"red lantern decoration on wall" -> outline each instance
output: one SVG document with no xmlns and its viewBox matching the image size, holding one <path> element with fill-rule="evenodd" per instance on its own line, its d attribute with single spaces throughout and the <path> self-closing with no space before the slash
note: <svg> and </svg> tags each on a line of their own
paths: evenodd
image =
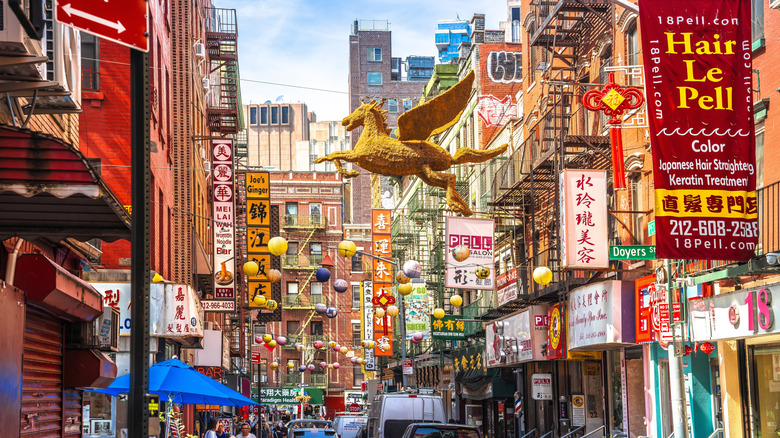
<svg viewBox="0 0 780 438">
<path fill-rule="evenodd" d="M 687 345 L 685 345 L 684 350 L 684 355 L 686 356 L 690 355 L 690 354 L 693 350 L 693 348 L 691 346 Z"/>
<path fill-rule="evenodd" d="M 700 349 L 703 352 L 708 355 L 714 351 L 715 349 L 715 345 L 709 342 L 705 342 L 701 344 Z"/>
</svg>

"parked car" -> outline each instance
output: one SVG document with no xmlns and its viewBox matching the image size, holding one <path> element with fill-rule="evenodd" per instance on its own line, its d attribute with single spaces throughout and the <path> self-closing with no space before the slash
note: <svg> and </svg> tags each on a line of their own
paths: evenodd
<svg viewBox="0 0 780 438">
<path fill-rule="evenodd" d="M 340 438 L 355 438 L 358 432 L 358 430 L 368 422 L 368 416 L 345 414 L 336 416 L 334 420 L 333 427 L 336 432 L 336 436 Z"/>
<path fill-rule="evenodd" d="M 408 426 L 402 438 L 482 438 L 481 431 L 476 427 L 463 425 L 453 424 L 423 423 L 415 423 Z"/>
<path fill-rule="evenodd" d="M 336 433 L 332 426 L 332 422 L 327 420 L 293 420 L 287 424 L 288 431 L 287 438 L 314 438 L 335 437 Z"/>
<path fill-rule="evenodd" d="M 374 400 L 370 408 L 367 431 L 369 436 L 373 438 L 398 438 L 403 434 L 409 424 L 416 423 L 446 423 L 441 396 L 435 395 L 408 393 L 379 394 Z"/>
</svg>

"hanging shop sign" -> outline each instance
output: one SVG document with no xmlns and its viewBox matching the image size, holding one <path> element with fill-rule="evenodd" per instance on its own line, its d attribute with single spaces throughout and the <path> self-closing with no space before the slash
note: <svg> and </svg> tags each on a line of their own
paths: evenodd
<svg viewBox="0 0 780 438">
<path fill-rule="evenodd" d="M 452 351 L 453 368 L 455 375 L 455 380 L 460 383 L 465 379 L 471 379 L 477 377 L 485 376 L 487 371 L 484 361 L 483 353 L 484 351 L 484 345 L 475 345 Z"/>
<path fill-rule="evenodd" d="M 496 277 L 496 286 L 497 302 L 499 307 L 516 299 L 518 295 L 517 270 L 514 268 Z"/>
<path fill-rule="evenodd" d="M 374 340 L 373 309 L 372 299 L 373 297 L 373 282 L 366 280 L 361 283 L 362 293 L 361 309 L 362 313 L 361 326 L 364 340 Z M 364 371 L 375 371 L 375 365 L 374 349 L 363 348 L 363 357 L 364 361 L 362 366 Z"/>
<path fill-rule="evenodd" d="M 487 323 L 485 328 L 486 344 L 486 351 L 485 355 L 488 367 L 506 366 L 536 360 L 546 360 L 544 345 L 547 341 L 548 324 L 547 319 L 547 305 L 535 305 L 497 320 Z"/>
<path fill-rule="evenodd" d="M 393 301 L 392 287 L 394 280 L 394 264 L 383 260 L 373 259 L 372 277 L 373 281 L 373 291 L 372 306 L 382 308 L 386 310 L 389 305 L 399 305 Z M 391 235 L 392 213 L 390 209 L 372 209 L 372 254 L 392 261 L 392 246 Z M 386 313 L 382 318 L 374 318 L 374 340 L 376 344 L 374 351 L 374 356 L 392 356 L 393 352 L 392 346 L 393 342 L 392 317 Z M 390 345 L 390 350 L 381 349 L 382 345 Z"/>
<path fill-rule="evenodd" d="M 634 330 L 634 286 L 632 282 L 618 281 L 605 281 L 574 289 L 568 296 L 567 323 L 569 335 L 568 342 L 568 349 L 575 350 L 580 348 L 589 349 L 602 349 L 607 346 L 617 346 L 634 343 L 635 339 Z"/>
<path fill-rule="evenodd" d="M 552 382 L 552 378 L 551 374 L 532 374 L 531 378 L 532 382 L 532 398 L 535 400 L 553 400 Z"/>
<path fill-rule="evenodd" d="M 267 246 L 272 234 L 271 225 L 270 177 L 268 172 L 246 173 L 245 188 L 246 200 L 247 260 L 257 262 L 259 269 L 257 275 L 249 277 L 247 281 L 248 303 L 250 308 L 256 308 L 261 316 L 269 317 L 275 312 L 282 312 L 279 308 L 272 310 L 266 309 L 265 304 L 260 305 L 255 301 L 256 297 L 263 296 L 266 302 L 275 299 L 273 295 L 273 285 L 267 275 L 272 268 L 273 258 Z"/>
<path fill-rule="evenodd" d="M 653 340 L 651 320 L 651 296 L 655 291 L 655 275 L 651 275 L 635 280 L 635 337 L 637 343 L 649 342 Z"/>
<path fill-rule="evenodd" d="M 109 307 L 119 311 L 119 336 L 130 336 L 131 332 L 131 324 L 132 320 L 130 303 L 131 293 L 131 283 L 90 283 L 103 297 L 103 303 L 104 307 Z M 164 284 L 151 283 L 150 286 L 150 297 L 152 297 L 151 303 L 158 303 L 160 298 L 164 292 Z M 157 320 L 159 319 L 160 307 L 154 305 L 150 305 L 150 333 L 154 333 L 156 328 Z"/>
<path fill-rule="evenodd" d="M 273 404 L 296 405 L 302 403 L 294 397 L 301 395 L 301 389 L 289 387 L 283 388 L 261 388 L 261 397 L 260 402 L 264 404 Z"/>
<path fill-rule="evenodd" d="M 609 264 L 608 238 L 607 191 L 607 175 L 605 170 L 565 169 L 560 176 L 561 212 L 561 263 L 564 268 L 573 269 L 592 269 L 607 268 Z"/>
<path fill-rule="evenodd" d="M 406 329 L 406 339 L 410 339 L 417 333 L 423 333 L 423 339 L 430 339 L 430 316 L 431 310 L 426 285 L 424 282 L 415 282 L 420 279 L 412 279 L 412 292 L 408 295 L 403 297 Z"/>
<path fill-rule="evenodd" d="M 691 340 L 700 342 L 709 341 L 744 338 L 760 335 L 780 333 L 780 329 L 775 322 L 775 316 L 780 314 L 780 285 L 774 284 L 766 286 L 737 291 L 689 301 L 688 306 L 691 335 Z"/>
<path fill-rule="evenodd" d="M 151 295 L 150 300 L 150 306 L 157 306 L 160 310 L 155 330 L 149 334 L 153 336 L 170 337 L 203 336 L 203 327 L 199 302 L 193 290 L 189 285 L 171 284 L 166 284 L 161 296 Z"/>
<path fill-rule="evenodd" d="M 494 221 L 490 219 L 479 219 L 451 216 L 447 216 L 445 224 L 447 245 L 445 287 L 479 290 L 493 290 L 495 282 L 494 261 Z M 459 261 L 454 258 L 453 250 L 461 244 L 469 249 L 469 255 L 466 259 Z"/>
<path fill-rule="evenodd" d="M 756 161 L 752 95 L 752 47 L 751 26 L 751 0 L 682 2 L 671 0 L 642 1 L 639 9 L 643 52 L 655 192 L 656 250 L 657 258 L 748 260 L 753 256 L 757 241 Z"/>
<path fill-rule="evenodd" d="M 565 306 L 559 303 L 548 308 L 547 314 L 547 322 L 548 326 L 547 333 L 547 344 L 545 354 L 546 359 L 562 359 L 566 350 L 565 344 L 566 342 L 566 334 L 564 314 Z"/>
<path fill-rule="evenodd" d="M 213 299 L 221 301 L 219 307 L 231 307 L 224 304 L 233 301 L 232 308 L 227 308 L 222 311 L 235 312 L 236 289 L 235 284 L 236 269 L 234 233 L 235 229 L 235 206 L 233 141 L 229 139 L 213 139 L 212 144 L 213 185 L 212 189 L 214 244 L 214 294 Z M 212 308 L 207 309 L 211 312 L 216 310 Z"/>
<path fill-rule="evenodd" d="M 462 340 L 466 339 L 465 328 L 465 322 L 461 320 L 461 315 L 445 315 L 443 318 L 439 319 L 434 318 L 431 326 L 432 338 L 436 340 Z"/>
</svg>

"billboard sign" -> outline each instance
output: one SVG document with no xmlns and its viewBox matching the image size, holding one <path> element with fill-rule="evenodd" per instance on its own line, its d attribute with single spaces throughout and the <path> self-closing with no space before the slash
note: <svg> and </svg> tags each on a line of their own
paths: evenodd
<svg viewBox="0 0 780 438">
<path fill-rule="evenodd" d="M 490 219 L 482 219 L 448 216 L 445 223 L 446 229 L 446 277 L 445 286 L 450 288 L 481 290 L 493 290 L 495 282 L 494 261 L 494 221 Z M 460 245 L 469 247 L 469 256 L 460 262 L 454 258 L 453 250 Z M 485 279 L 477 275 L 480 268 L 486 268 L 489 273 Z"/>
<path fill-rule="evenodd" d="M 426 286 L 425 282 L 419 283 L 414 282 L 418 279 L 412 279 L 412 292 L 408 295 L 403 297 L 404 305 L 406 328 L 406 339 L 411 339 L 415 333 L 423 333 L 423 339 L 430 339 L 430 316 L 431 310 Z"/>
</svg>

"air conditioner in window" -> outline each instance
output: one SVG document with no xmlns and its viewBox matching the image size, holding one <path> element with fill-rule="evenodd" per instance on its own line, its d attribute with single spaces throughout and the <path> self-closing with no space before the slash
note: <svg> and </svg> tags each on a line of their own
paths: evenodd
<svg viewBox="0 0 780 438">
<path fill-rule="evenodd" d="M 210 88 L 210 79 L 208 78 L 203 78 L 202 81 L 202 85 L 204 89 L 204 90 L 208 91 Z"/>
<path fill-rule="evenodd" d="M 30 37 L 22 25 L 20 20 L 12 9 L 9 2 L 2 2 L 2 30 L 0 30 L 0 41 L 5 42 L 13 42 L 18 43 L 24 46 L 28 54 L 39 56 L 43 54 L 41 40 Z M 23 0 L 18 2 L 19 8 L 23 11 L 31 11 L 29 0 Z M 37 17 L 29 17 L 31 22 L 39 23 L 43 17 L 41 15 Z M 37 12 L 42 14 L 42 11 Z M 27 13 L 32 14 L 32 12 Z"/>
<path fill-rule="evenodd" d="M 203 43 L 195 43 L 194 50 L 195 48 L 195 56 L 202 59 L 205 59 L 206 55 L 206 51 L 205 46 Z"/>
</svg>

